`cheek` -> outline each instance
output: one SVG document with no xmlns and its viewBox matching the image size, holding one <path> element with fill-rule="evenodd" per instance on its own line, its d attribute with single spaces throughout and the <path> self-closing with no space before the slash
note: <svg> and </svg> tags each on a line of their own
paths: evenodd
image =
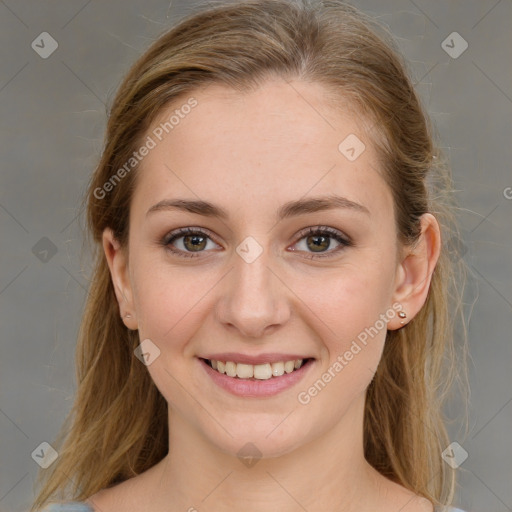
<svg viewBox="0 0 512 512">
<path fill-rule="evenodd" d="M 389 298 L 384 282 L 378 282 L 377 272 L 363 273 L 346 271 L 340 278 L 324 282 L 324 295 L 320 293 L 320 282 L 309 289 L 311 299 L 309 303 L 315 315 L 309 315 L 313 323 L 310 329 L 321 337 L 321 357 L 318 370 L 309 382 L 305 382 L 297 397 L 298 402 L 314 417 L 323 418 L 326 424 L 334 424 L 348 409 L 355 399 L 363 394 L 372 380 L 381 358 L 387 332 L 387 321 L 393 317 L 394 311 L 387 302 Z M 328 284 L 329 293 L 325 293 L 325 288 Z"/>
<path fill-rule="evenodd" d="M 329 273 L 320 270 L 315 276 L 294 279 L 294 289 L 304 304 L 303 309 L 305 316 L 308 309 L 310 310 L 308 317 L 314 322 L 313 331 L 319 333 L 322 340 L 332 359 L 349 349 L 352 340 L 364 337 L 365 330 L 373 328 L 372 333 L 376 338 L 375 327 L 385 338 L 386 326 L 379 318 L 390 308 L 391 293 L 390 266 L 391 260 L 372 258 L 362 258 L 357 263 L 344 264 Z"/>
<path fill-rule="evenodd" d="M 344 412 L 353 399 L 364 392 L 371 381 L 381 358 L 387 332 L 387 321 L 391 320 L 395 313 L 391 306 L 392 281 L 390 276 L 393 263 L 392 257 L 380 257 L 376 253 L 352 260 L 357 262 L 341 266 L 329 275 L 318 273 L 317 278 L 312 278 L 302 282 L 297 292 L 314 314 L 309 313 L 311 331 L 320 336 L 321 358 L 319 370 L 312 381 L 305 384 L 298 399 L 301 404 L 305 405 L 315 401 L 314 410 L 319 412 L 329 410 L 333 421 Z"/>
<path fill-rule="evenodd" d="M 187 268 L 172 265 L 159 255 L 150 257 L 142 255 L 137 262 L 136 273 L 133 277 L 135 284 L 135 306 L 139 323 L 139 335 L 141 340 L 149 338 L 158 346 L 172 368 L 177 357 L 188 357 L 193 355 L 190 341 L 201 327 L 212 306 L 211 298 L 215 293 L 215 286 L 219 283 L 224 272 L 198 265 Z"/>
<path fill-rule="evenodd" d="M 184 391 L 190 378 L 190 361 L 186 361 L 187 349 L 190 340 L 205 318 L 203 308 L 206 293 L 216 282 L 211 278 L 199 279 L 200 271 L 178 269 L 153 258 L 139 258 L 135 277 L 135 304 L 139 326 L 140 341 L 148 339 L 158 347 L 159 354 L 147 368 L 153 381 L 167 401 L 179 410 L 185 411 L 191 406 L 187 401 L 187 395 Z"/>
<path fill-rule="evenodd" d="M 149 338 L 159 346 L 169 336 L 175 337 L 175 331 L 180 325 L 180 319 L 187 318 L 186 312 L 192 309 L 194 298 L 198 293 L 197 289 L 189 279 L 179 271 L 175 271 L 152 258 L 141 258 L 134 260 L 136 271 L 132 277 L 134 284 L 134 298 L 139 326 L 139 332 L 141 339 Z"/>
</svg>

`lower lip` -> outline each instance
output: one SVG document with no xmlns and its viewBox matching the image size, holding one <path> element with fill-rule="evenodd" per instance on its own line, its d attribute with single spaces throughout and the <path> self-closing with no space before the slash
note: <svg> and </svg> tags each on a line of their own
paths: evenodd
<svg viewBox="0 0 512 512">
<path fill-rule="evenodd" d="M 311 359 L 300 368 L 288 374 L 284 374 L 278 377 L 272 377 L 266 380 L 250 379 L 242 379 L 222 374 L 212 368 L 202 359 L 198 359 L 201 365 L 216 384 L 225 390 L 236 396 L 261 398 L 273 396 L 297 384 L 308 372 L 315 361 Z"/>
</svg>

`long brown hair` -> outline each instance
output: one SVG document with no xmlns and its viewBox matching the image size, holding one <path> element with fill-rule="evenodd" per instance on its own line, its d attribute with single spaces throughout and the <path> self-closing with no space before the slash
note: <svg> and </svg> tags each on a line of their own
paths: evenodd
<svg viewBox="0 0 512 512">
<path fill-rule="evenodd" d="M 435 145 L 431 127 L 412 84 L 407 67 L 386 30 L 353 7 L 334 0 L 321 2 L 273 0 L 257 0 L 216 5 L 193 13 L 163 35 L 138 59 L 121 83 L 110 110 L 103 153 L 90 182 L 85 200 L 88 227 L 95 249 L 95 266 L 79 334 L 76 356 L 77 393 L 74 404 L 54 444 L 60 456 L 53 465 L 39 474 L 38 484 L 43 484 L 30 512 L 59 499 L 83 500 L 100 490 L 140 474 L 160 461 L 168 452 L 167 403 L 157 389 L 145 367 L 133 354 L 139 342 L 138 332 L 128 330 L 123 324 L 101 242 L 103 230 L 109 226 L 122 246 L 127 246 L 129 209 L 137 174 L 136 166 L 106 192 L 104 186 L 130 158 L 163 108 L 209 84 L 220 83 L 241 91 L 256 87 L 271 75 L 324 84 L 333 94 L 333 100 L 347 101 L 371 122 L 384 176 L 392 192 L 399 244 L 413 244 L 420 235 L 419 217 L 426 212 L 434 214 L 441 226 L 442 250 L 432 278 L 426 304 L 403 329 L 388 331 L 382 360 L 367 392 L 364 425 L 364 456 L 380 473 L 440 506 L 452 502 L 455 475 L 440 457 L 449 442 L 443 420 L 442 402 L 457 374 L 455 370 L 454 316 L 459 314 L 464 327 L 461 346 L 465 346 L 465 324 L 461 305 L 467 266 L 455 249 L 459 238 L 449 169 Z"/>
</svg>

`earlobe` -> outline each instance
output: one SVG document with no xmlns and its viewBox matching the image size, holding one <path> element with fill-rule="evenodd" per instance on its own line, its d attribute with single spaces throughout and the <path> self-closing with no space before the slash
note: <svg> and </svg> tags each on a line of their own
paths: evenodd
<svg viewBox="0 0 512 512">
<path fill-rule="evenodd" d="M 421 216 L 421 234 L 417 244 L 406 250 L 404 256 L 397 269 L 393 301 L 402 304 L 402 310 L 406 313 L 406 317 L 398 316 L 389 322 L 388 329 L 393 330 L 402 327 L 415 316 L 424 304 L 427 298 L 433 273 L 440 254 L 441 238 L 439 225 L 435 217 L 428 213 Z"/>
<path fill-rule="evenodd" d="M 127 253 L 116 238 L 110 228 L 105 228 L 102 239 L 103 248 L 109 268 L 112 281 L 119 307 L 121 317 L 126 326 L 133 330 L 137 329 L 131 287 L 128 270 Z"/>
</svg>

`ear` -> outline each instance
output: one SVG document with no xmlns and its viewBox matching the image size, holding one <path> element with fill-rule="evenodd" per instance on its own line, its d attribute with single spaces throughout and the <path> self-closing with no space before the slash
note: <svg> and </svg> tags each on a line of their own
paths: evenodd
<svg viewBox="0 0 512 512">
<path fill-rule="evenodd" d="M 397 302 L 402 305 L 402 310 L 406 313 L 407 317 L 403 319 L 397 316 L 389 321 L 388 330 L 398 329 L 409 322 L 418 312 L 425 303 L 430 286 L 432 275 L 438 260 L 441 248 L 441 237 L 439 225 L 436 219 L 432 214 L 427 213 L 421 216 L 421 236 L 415 245 L 406 249 L 401 261 L 397 268 L 393 304 Z"/>
<path fill-rule="evenodd" d="M 106 228 L 103 233 L 102 241 L 105 254 L 109 268 L 122 320 L 129 329 L 136 330 L 138 326 L 136 318 L 132 291 L 128 269 L 128 255 L 126 250 L 120 246 L 120 244 L 115 238 L 113 232 L 110 228 Z"/>
</svg>

